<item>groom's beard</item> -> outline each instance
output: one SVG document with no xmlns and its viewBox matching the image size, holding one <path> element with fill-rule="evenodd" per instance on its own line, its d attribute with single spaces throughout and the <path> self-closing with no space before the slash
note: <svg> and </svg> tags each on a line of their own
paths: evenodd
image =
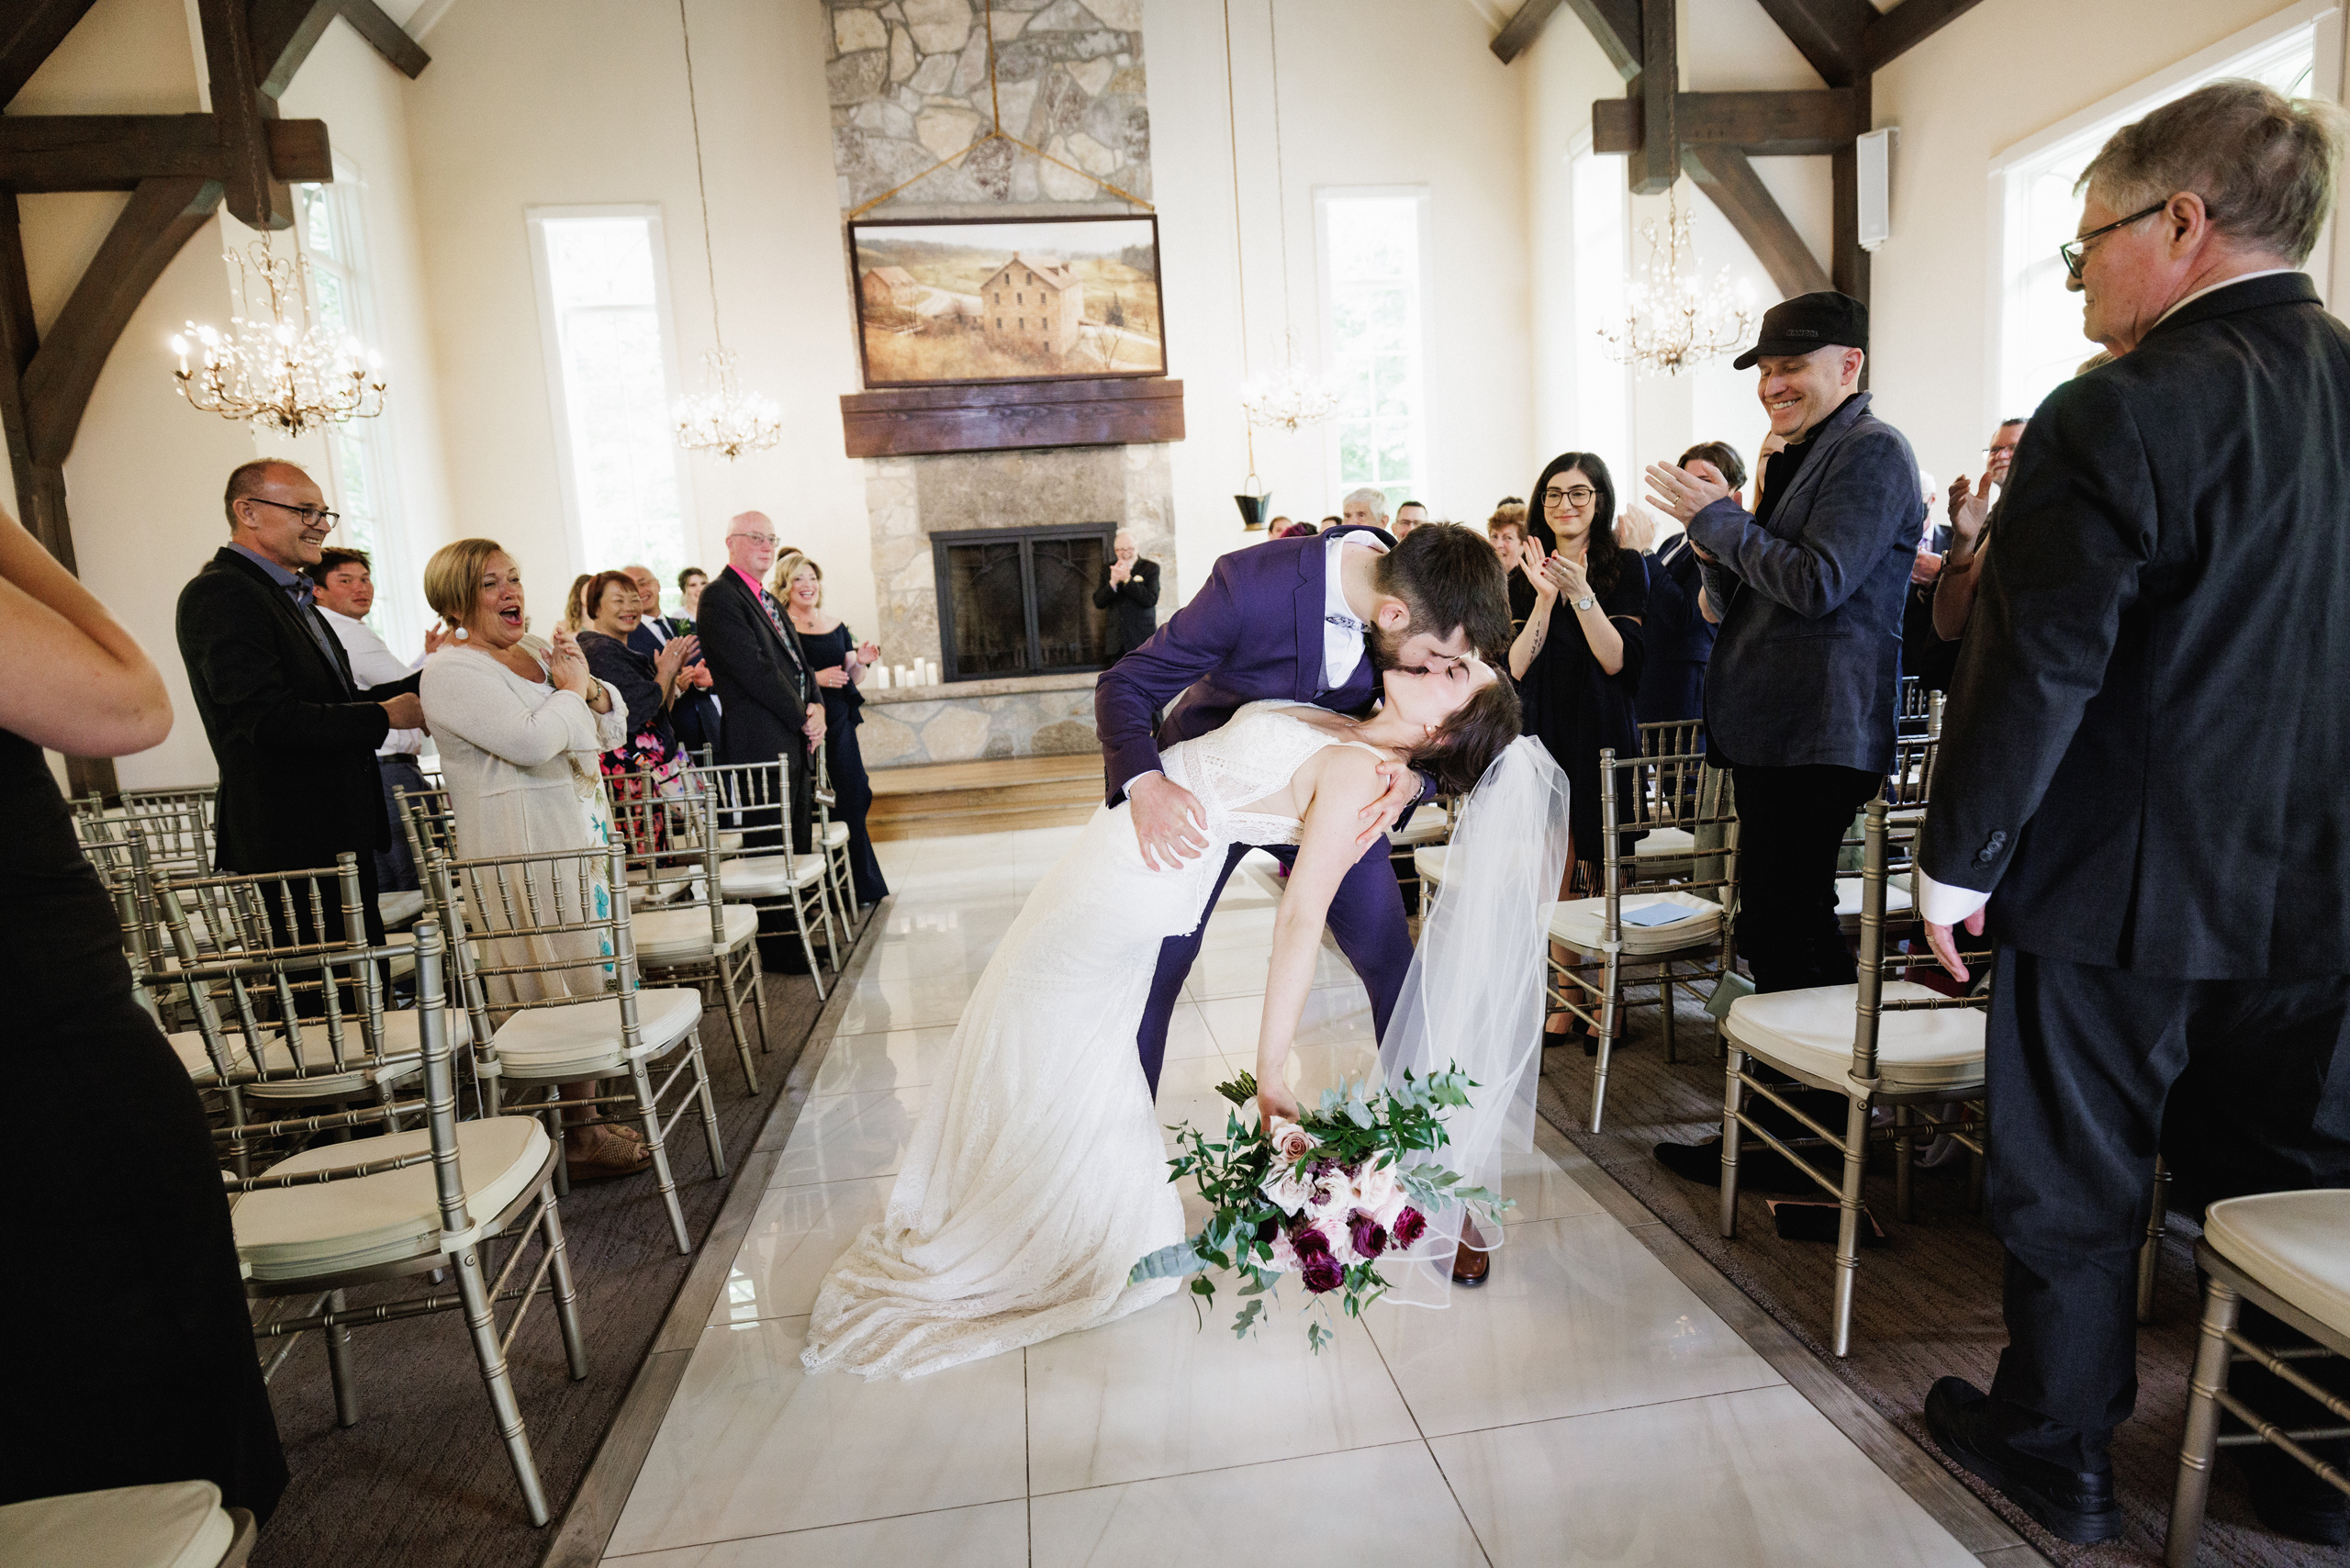
<svg viewBox="0 0 2350 1568">
<path fill-rule="evenodd" d="M 1406 666 L 1401 664 L 1402 650 L 1411 633 L 1408 629 L 1398 631 L 1374 624 L 1366 633 L 1369 654 L 1374 673 L 1382 673 L 1388 669 L 1402 668 L 1407 673 L 1416 674 L 1425 673 L 1424 666 Z"/>
</svg>

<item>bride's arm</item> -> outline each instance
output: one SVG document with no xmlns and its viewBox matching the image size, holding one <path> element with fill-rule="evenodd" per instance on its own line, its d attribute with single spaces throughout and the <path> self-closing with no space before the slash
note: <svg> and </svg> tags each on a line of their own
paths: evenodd
<svg viewBox="0 0 2350 1568">
<path fill-rule="evenodd" d="M 1341 881 L 1360 857 L 1354 829 L 1359 812 L 1384 793 L 1376 756 L 1350 745 L 1326 749 L 1302 769 L 1292 787 L 1311 785 L 1311 800 L 1304 813 L 1301 846 L 1278 907 L 1256 1064 L 1260 1119 L 1275 1114 L 1295 1119 L 1299 1107 L 1282 1080 L 1286 1062 L 1312 980 L 1327 909 Z"/>
</svg>

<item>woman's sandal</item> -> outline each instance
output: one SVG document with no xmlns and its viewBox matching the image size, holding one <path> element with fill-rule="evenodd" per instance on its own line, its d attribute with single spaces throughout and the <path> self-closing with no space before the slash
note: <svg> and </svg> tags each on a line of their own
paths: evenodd
<svg viewBox="0 0 2350 1568">
<path fill-rule="evenodd" d="M 566 1174 L 572 1182 L 614 1179 L 639 1174 L 652 1166 L 652 1152 L 649 1145 L 616 1137 L 599 1137 L 591 1153 L 565 1155 Z M 612 1131 L 606 1127 L 599 1132 Z"/>
</svg>

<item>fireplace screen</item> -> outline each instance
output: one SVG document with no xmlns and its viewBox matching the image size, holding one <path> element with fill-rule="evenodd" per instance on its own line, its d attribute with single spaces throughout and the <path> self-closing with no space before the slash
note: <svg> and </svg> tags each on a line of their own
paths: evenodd
<svg viewBox="0 0 2350 1568">
<path fill-rule="evenodd" d="M 1092 595 L 1111 557 L 1114 523 L 943 533 L 933 538 L 946 681 L 952 681 L 1090 670 L 1102 668 L 1105 613 L 1093 606 Z"/>
</svg>

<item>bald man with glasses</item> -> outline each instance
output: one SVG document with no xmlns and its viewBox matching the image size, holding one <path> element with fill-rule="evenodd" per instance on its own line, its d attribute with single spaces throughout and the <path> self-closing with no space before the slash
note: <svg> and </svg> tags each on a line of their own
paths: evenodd
<svg viewBox="0 0 2350 1568">
<path fill-rule="evenodd" d="M 341 851 L 356 853 L 369 938 L 382 942 L 375 857 L 392 843 L 375 751 L 391 731 L 423 727 L 417 676 L 361 689 L 341 643 L 313 601 L 312 570 L 339 519 L 304 469 L 283 460 L 259 460 L 232 470 L 223 498 L 231 537 L 181 593 L 176 616 L 177 640 L 219 776 L 216 830 L 218 869 L 248 873 L 331 868 Z M 329 935 L 341 935 L 341 911 L 328 913 Z"/>
<path fill-rule="evenodd" d="M 794 852 L 810 852 L 813 805 L 812 748 L 823 740 L 824 711 L 793 629 L 764 580 L 774 566 L 779 543 L 768 516 L 753 510 L 731 519 L 725 541 L 729 565 L 712 576 L 700 595 L 695 629 L 722 710 L 716 756 L 724 765 L 787 760 L 791 779 Z M 773 847 L 765 830 L 746 835 L 745 848 Z"/>
</svg>

